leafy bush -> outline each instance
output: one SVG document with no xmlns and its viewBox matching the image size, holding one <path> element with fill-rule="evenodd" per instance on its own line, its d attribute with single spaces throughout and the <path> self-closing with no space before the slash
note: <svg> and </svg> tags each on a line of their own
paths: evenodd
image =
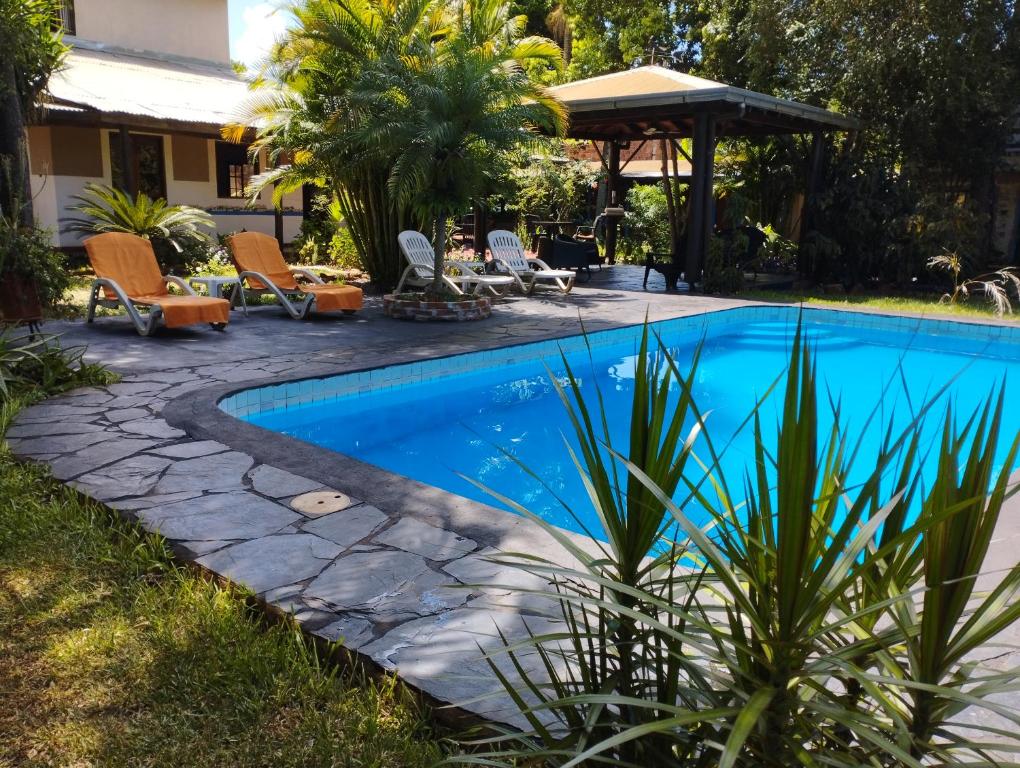
<svg viewBox="0 0 1020 768">
<path fill-rule="evenodd" d="M 72 208 L 81 216 L 67 220 L 65 231 L 86 234 L 99 234 L 109 232 L 121 232 L 134 234 L 150 240 L 162 269 L 167 273 L 187 273 L 208 259 L 214 225 L 212 217 L 204 210 L 184 205 L 170 205 L 162 198 L 153 200 L 140 191 L 133 200 L 122 191 L 103 185 L 89 184 L 84 187 L 84 194 L 71 198 L 79 202 Z"/>
<path fill-rule="evenodd" d="M 641 261 L 648 252 L 668 252 L 671 247 L 666 193 L 658 183 L 647 185 L 636 185 L 628 192 L 625 200 L 626 216 L 621 229 L 621 251 L 634 261 Z"/>
<path fill-rule="evenodd" d="M 520 167 L 513 174 L 517 186 L 514 208 L 522 214 L 530 214 L 545 218 L 550 216 L 558 220 L 575 220 L 584 213 L 586 190 L 594 184 L 599 174 L 585 161 L 550 157 L 542 157 L 536 160 L 530 156 L 522 158 Z M 566 147 L 558 141 L 551 149 L 561 155 L 566 155 Z"/>
<path fill-rule="evenodd" d="M 739 262 L 738 255 L 746 253 L 747 245 L 747 235 L 740 234 L 728 240 L 718 236 L 711 237 L 706 257 L 702 281 L 702 289 L 707 293 L 736 293 L 743 287 L 743 270 Z"/>
<path fill-rule="evenodd" d="M 28 228 L 18 225 L 16 213 L 11 219 L 0 215 L 0 274 L 14 274 L 31 280 L 35 283 L 43 308 L 52 308 L 63 297 L 70 285 L 70 276 L 66 268 L 64 256 L 51 246 L 49 232 L 38 228 Z"/>
<path fill-rule="evenodd" d="M 1020 277 L 1015 268 L 1004 268 L 968 279 L 961 279 L 965 261 L 957 254 L 948 251 L 930 259 L 927 265 L 929 269 L 943 271 L 950 275 L 952 282 L 952 289 L 941 297 L 940 303 L 955 304 L 959 301 L 964 301 L 973 293 L 982 293 L 994 308 L 996 315 L 1001 316 L 1006 313 L 1012 313 L 1010 290 L 1020 298 Z"/>
<path fill-rule="evenodd" d="M 3 400 L 14 399 L 22 396 L 43 397 L 77 387 L 111 383 L 116 377 L 101 366 L 84 361 L 85 347 L 61 348 L 58 336 L 27 336 L 15 333 L 12 328 L 0 332 L 0 396 Z"/>
<path fill-rule="evenodd" d="M 322 194 L 314 199 L 312 215 L 304 217 L 299 236 L 295 242 L 295 250 L 299 262 L 306 264 L 325 264 L 342 269 L 363 269 L 362 261 L 350 231 L 346 225 L 338 202 Z"/>
<path fill-rule="evenodd" d="M 873 467 L 855 467 L 858 445 L 845 432 L 837 405 L 832 429 L 822 429 L 816 367 L 799 329 L 792 349 L 776 438 L 766 438 L 757 409 L 744 423 L 754 431 L 755 451 L 744 477 L 727 477 L 691 386 L 699 379 L 698 357 L 684 370 L 646 326 L 636 361 L 629 445 L 613 445 L 602 404 L 590 409 L 568 364 L 565 384 L 552 379 L 572 421 L 578 446 L 574 457 L 607 540 L 593 548 L 579 546 L 559 529 L 514 505 L 559 541 L 566 553 L 550 560 L 523 552 L 495 558 L 544 577 L 553 585 L 541 593 L 559 605 L 565 623 L 505 649 L 523 682 L 515 684 L 491 661 L 532 730 L 500 733 L 457 762 L 491 765 L 588 765 L 710 767 L 995 765 L 996 737 L 1013 737 L 1020 715 L 997 699 L 1015 687 L 1017 670 L 978 662 L 975 653 L 1020 619 L 1020 567 L 982 575 L 982 568 L 1005 501 L 1018 489 L 1008 483 L 1020 442 L 1015 436 L 1006 457 L 996 456 L 1005 387 L 992 392 L 984 406 L 960 420 L 950 406 L 931 455 L 923 460 L 922 426 L 935 401 L 919 408 L 913 424 L 900 435 L 888 430 Z M 937 463 L 937 473 L 922 482 L 921 460 Z M 1001 728 L 980 715 L 987 712 L 1004 719 Z"/>
</svg>

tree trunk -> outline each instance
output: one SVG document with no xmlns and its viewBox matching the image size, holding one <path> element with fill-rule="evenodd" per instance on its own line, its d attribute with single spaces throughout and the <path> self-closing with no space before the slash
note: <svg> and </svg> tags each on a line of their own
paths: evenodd
<svg viewBox="0 0 1020 768">
<path fill-rule="evenodd" d="M 444 212 L 438 212 L 435 217 L 434 263 L 434 275 L 432 285 L 430 291 L 435 295 L 439 295 L 442 291 L 442 279 L 444 267 L 445 246 L 446 236 L 446 216 Z"/>
<path fill-rule="evenodd" d="M 0 98 L 0 158 L 3 162 L 0 166 L 0 212 L 8 215 L 18 208 L 20 224 L 27 227 L 34 226 L 34 221 L 24 116 L 16 85 L 16 78 L 12 61 L 3 65 L 3 86 Z"/>
</svg>

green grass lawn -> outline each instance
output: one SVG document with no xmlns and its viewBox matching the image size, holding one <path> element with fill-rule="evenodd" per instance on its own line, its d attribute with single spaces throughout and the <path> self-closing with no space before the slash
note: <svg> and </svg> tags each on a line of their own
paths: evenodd
<svg viewBox="0 0 1020 768">
<path fill-rule="evenodd" d="M 906 312 L 949 317 L 995 319 L 1007 322 L 1017 322 L 1020 315 L 1010 314 L 997 318 L 991 305 L 987 302 L 977 299 L 964 303 L 953 304 L 939 303 L 937 299 L 931 299 L 863 294 L 859 295 L 844 295 L 782 291 L 753 290 L 739 294 L 739 298 L 789 303 L 802 303 L 821 306 L 854 307 L 862 307 L 894 313 Z M 1020 309 L 1014 306 L 1014 311 Z"/>
<path fill-rule="evenodd" d="M 442 755 L 413 700 L 395 684 L 367 682 L 361 675 L 323 667 L 294 629 L 280 624 L 266 625 L 236 592 L 224 589 L 173 563 L 160 540 L 114 519 L 103 506 L 86 501 L 39 469 L 19 464 L 0 445 L 0 702 L 0 767 L 33 766 L 428 766 Z M 14 409 L 9 405 L 0 416 L 0 435 Z"/>
</svg>

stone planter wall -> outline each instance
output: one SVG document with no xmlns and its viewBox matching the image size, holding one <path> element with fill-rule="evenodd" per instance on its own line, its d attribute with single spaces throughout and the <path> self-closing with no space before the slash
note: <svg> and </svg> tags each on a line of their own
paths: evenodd
<svg viewBox="0 0 1020 768">
<path fill-rule="evenodd" d="M 401 298 L 390 294 L 383 297 L 383 310 L 386 315 L 397 319 L 423 321 L 443 320 L 448 321 L 466 321 L 484 319 L 491 315 L 491 300 L 487 297 L 477 297 L 456 301 L 435 301 Z"/>
</svg>

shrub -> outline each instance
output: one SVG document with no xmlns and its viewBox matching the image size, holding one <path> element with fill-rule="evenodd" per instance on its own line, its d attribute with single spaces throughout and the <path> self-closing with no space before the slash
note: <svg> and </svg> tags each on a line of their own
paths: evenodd
<svg viewBox="0 0 1020 768">
<path fill-rule="evenodd" d="M 64 256 L 51 246 L 50 233 L 45 230 L 19 226 L 16 213 L 10 218 L 0 215 L 0 274 L 14 274 L 31 280 L 35 283 L 43 309 L 50 309 L 62 299 L 70 284 L 70 276 L 67 270 Z"/>
<path fill-rule="evenodd" d="M 85 347 L 60 348 L 58 336 L 27 336 L 15 333 L 12 328 L 0 332 L 0 399 L 11 400 L 21 397 L 43 397 L 81 386 L 109 384 L 116 378 L 102 366 L 84 362 Z"/>
<path fill-rule="evenodd" d="M 627 212 L 622 229 L 622 251 L 636 261 L 641 260 L 647 252 L 669 252 L 671 245 L 667 205 L 665 192 L 659 184 L 636 185 L 627 193 L 625 205 Z"/>
<path fill-rule="evenodd" d="M 524 732 L 500 732 L 457 761 L 488 765 L 588 765 L 708 767 L 996 765 L 989 737 L 1013 736 L 1020 714 L 997 700 L 1014 687 L 1017 670 L 978 662 L 975 653 L 1020 619 L 1020 565 L 994 574 L 980 574 L 1005 501 L 1017 490 L 1008 482 L 1020 443 L 1016 435 L 1005 457 L 996 455 L 1006 386 L 992 392 L 984 406 L 959 420 L 950 406 L 930 456 L 920 436 L 935 400 L 918 408 L 913 424 L 900 435 L 887 430 L 873 468 L 854 467 L 858 445 L 844 432 L 837 404 L 832 428 L 823 428 L 814 361 L 799 329 L 792 348 L 776 437 L 766 438 L 757 409 L 748 418 L 756 444 L 745 477 L 728 478 L 692 389 L 700 374 L 697 353 L 689 370 L 681 370 L 664 343 L 651 344 L 647 325 L 636 360 L 629 444 L 613 444 L 600 394 L 590 408 L 568 363 L 565 383 L 552 379 L 575 427 L 575 461 L 602 524 L 606 543 L 582 548 L 558 529 L 514 504 L 562 544 L 565 554 L 549 559 L 522 552 L 494 558 L 544 577 L 553 585 L 542 593 L 558 605 L 565 623 L 505 649 L 522 681 L 513 684 L 495 658 L 489 662 L 531 726 Z M 997 714 L 1006 724 L 963 714 L 970 709 Z M 922 460 L 937 463 L 937 472 L 922 482 Z M 710 514 L 708 526 L 693 521 Z"/>
<path fill-rule="evenodd" d="M 137 235 L 151 241 L 158 261 L 165 273 L 187 273 L 208 259 L 211 245 L 211 232 L 214 227 L 213 219 L 206 211 L 186 205 L 170 205 L 162 198 L 153 200 L 140 191 L 133 199 L 123 192 L 108 186 L 89 184 L 84 187 L 84 194 L 71 198 L 79 202 L 72 208 L 82 216 L 69 219 L 64 231 L 88 234 L 123 232 Z"/>
</svg>

